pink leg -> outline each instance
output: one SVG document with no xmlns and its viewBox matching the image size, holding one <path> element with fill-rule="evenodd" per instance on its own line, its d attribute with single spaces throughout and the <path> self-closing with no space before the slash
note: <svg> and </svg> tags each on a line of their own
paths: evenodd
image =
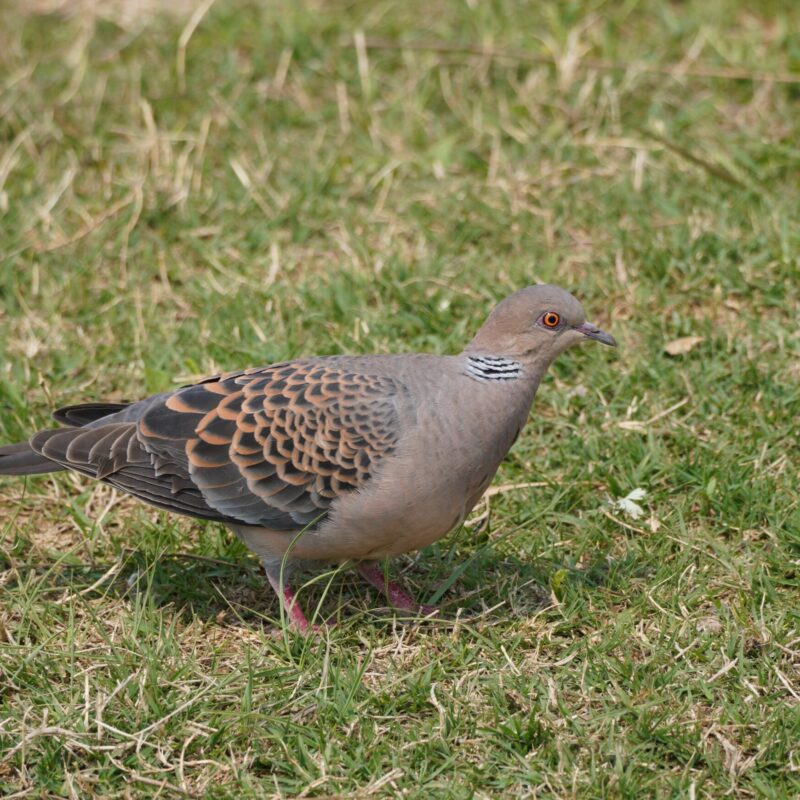
<svg viewBox="0 0 800 800">
<path fill-rule="evenodd" d="M 386 580 L 384 572 L 376 562 L 361 561 L 358 565 L 358 571 L 370 584 L 387 597 L 393 607 L 410 613 L 428 615 L 437 611 L 436 607 L 418 603 L 399 585 L 395 582 Z"/>
<path fill-rule="evenodd" d="M 281 586 L 279 578 L 267 572 L 267 576 L 269 581 L 276 594 L 282 602 L 288 618 L 290 626 L 301 633 L 306 634 L 310 631 L 315 632 L 319 630 L 317 625 L 312 626 L 309 624 L 299 604 L 296 599 L 295 593 L 289 585 L 285 583 Z"/>
</svg>

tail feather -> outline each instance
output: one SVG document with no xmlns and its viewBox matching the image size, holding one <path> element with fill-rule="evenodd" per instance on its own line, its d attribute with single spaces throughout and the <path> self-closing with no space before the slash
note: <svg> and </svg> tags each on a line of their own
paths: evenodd
<svg viewBox="0 0 800 800">
<path fill-rule="evenodd" d="M 74 427 L 82 427 L 125 409 L 130 404 L 124 403 L 88 403 L 62 407 L 53 412 L 52 416 L 57 422 Z"/>
<path fill-rule="evenodd" d="M 36 451 L 28 441 L 0 447 L 0 475 L 27 475 L 40 474 L 63 470 L 65 467 Z M 130 404 L 120 403 L 88 403 L 60 408 L 53 413 L 54 420 L 71 427 L 59 430 L 67 431 L 79 427 L 90 426 L 127 408 Z M 57 434 L 59 431 L 43 431 L 38 434 Z"/>
<path fill-rule="evenodd" d="M 0 475 L 19 475 L 42 474 L 62 470 L 64 467 L 34 451 L 28 442 L 23 442 L 10 445 L 0 446 Z"/>
</svg>

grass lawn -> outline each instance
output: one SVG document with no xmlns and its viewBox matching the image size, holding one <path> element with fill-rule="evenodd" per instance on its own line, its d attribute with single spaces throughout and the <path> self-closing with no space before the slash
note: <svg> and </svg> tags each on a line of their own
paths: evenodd
<svg viewBox="0 0 800 800">
<path fill-rule="evenodd" d="M 560 283 L 583 300 L 589 318 L 619 338 L 618 351 L 589 345 L 562 356 L 542 385 L 527 428 L 501 468 L 493 495 L 464 528 L 393 566 L 422 601 L 442 603 L 445 620 L 401 621 L 351 570 L 305 586 L 300 601 L 339 621 L 326 635 L 308 640 L 280 633 L 277 605 L 255 559 L 220 526 L 165 515 L 72 474 L 0 482 L 0 794 L 9 797 L 577 797 L 790 798 L 800 796 L 800 227 L 800 4 L 730 0 L 543 2 L 232 2 L 194 4 L 9 0 L 0 9 L 0 440 L 9 443 L 46 424 L 54 406 L 89 400 L 135 398 L 214 372 L 311 354 L 412 351 L 457 352 L 500 297 L 535 280 Z M 611 503 L 645 489 L 640 518 Z"/>
</svg>

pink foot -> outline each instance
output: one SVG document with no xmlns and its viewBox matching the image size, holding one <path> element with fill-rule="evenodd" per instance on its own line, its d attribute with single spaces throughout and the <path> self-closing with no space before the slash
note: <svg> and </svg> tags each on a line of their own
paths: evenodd
<svg viewBox="0 0 800 800">
<path fill-rule="evenodd" d="M 376 562 L 361 561 L 358 565 L 358 571 L 368 582 L 380 592 L 385 595 L 393 607 L 406 612 L 428 616 L 438 611 L 437 607 L 418 603 L 398 584 L 392 581 L 387 581 L 384 572 Z"/>
<path fill-rule="evenodd" d="M 282 587 L 279 578 L 268 573 L 267 576 L 269 581 L 277 596 L 281 599 L 288 618 L 290 627 L 303 634 L 314 633 L 319 633 L 320 629 L 318 625 L 310 625 L 307 620 L 296 598 L 295 591 L 285 582 Z"/>
</svg>

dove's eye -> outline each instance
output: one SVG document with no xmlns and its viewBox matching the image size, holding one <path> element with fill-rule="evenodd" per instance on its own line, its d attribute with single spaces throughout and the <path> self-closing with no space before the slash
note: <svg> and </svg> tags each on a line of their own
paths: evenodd
<svg viewBox="0 0 800 800">
<path fill-rule="evenodd" d="M 557 328 L 561 320 L 560 315 L 553 311 L 549 311 L 545 312 L 541 319 L 543 325 L 548 328 L 552 329 Z"/>
</svg>

